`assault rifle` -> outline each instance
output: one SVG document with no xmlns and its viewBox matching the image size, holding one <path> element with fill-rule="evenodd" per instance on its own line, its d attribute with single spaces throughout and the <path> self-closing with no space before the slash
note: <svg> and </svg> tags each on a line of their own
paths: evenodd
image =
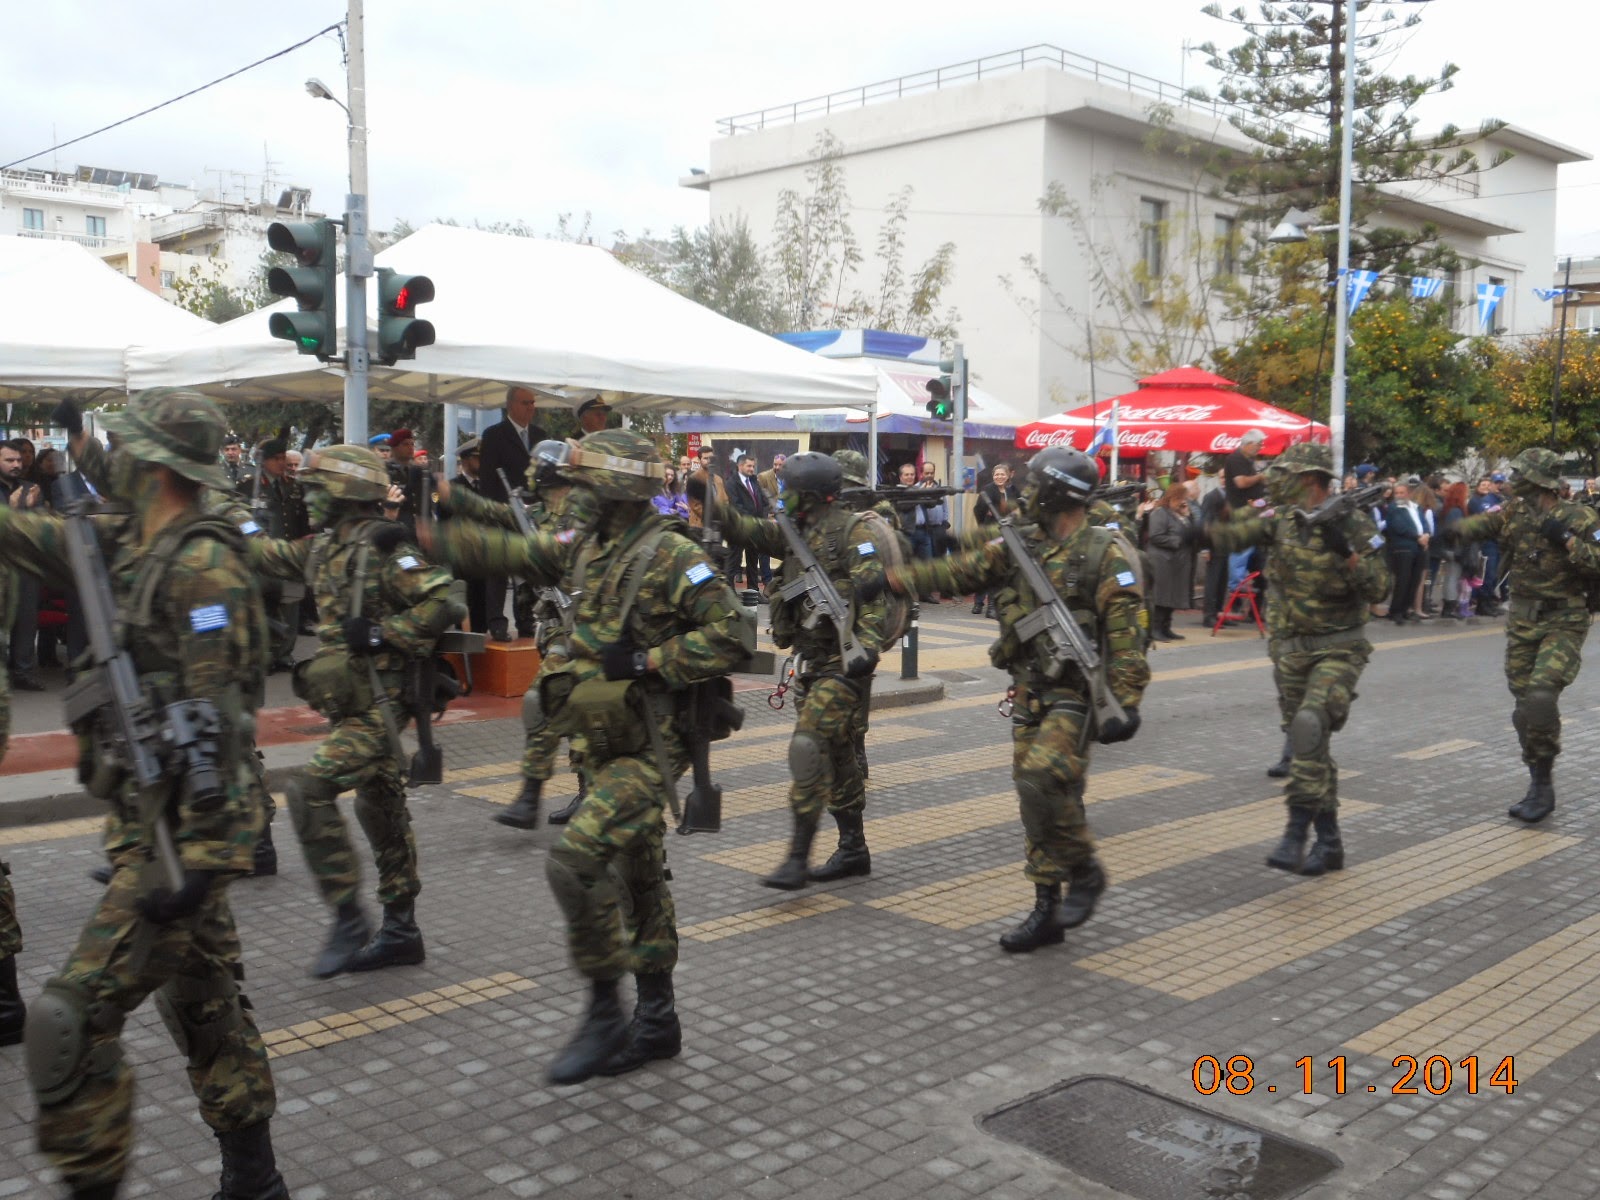
<svg viewBox="0 0 1600 1200">
<path fill-rule="evenodd" d="M 876 488 L 868 487 L 852 487 L 841 491 L 840 498 L 844 500 L 886 500 L 894 504 L 904 504 L 926 501 L 931 505 L 949 496 L 962 494 L 962 489 L 944 486 L 931 487 L 891 485 Z"/>
<path fill-rule="evenodd" d="M 526 537 L 532 537 L 536 532 L 519 493 L 511 487 L 504 468 L 497 468 L 497 472 L 507 492 L 508 503 L 519 531 Z M 575 603 L 572 597 L 558 586 L 539 589 L 541 598 L 555 607 L 560 615 L 563 626 L 570 630 L 573 620 Z"/>
<path fill-rule="evenodd" d="M 772 515 L 802 570 L 800 575 L 781 589 L 781 597 L 788 602 L 804 596 L 807 602 L 802 623 L 807 630 L 813 628 L 825 614 L 833 623 L 839 642 L 842 665 L 846 674 L 853 677 L 868 665 L 869 655 L 860 644 L 854 632 L 850 605 L 846 604 L 787 513 L 780 510 Z"/>
<path fill-rule="evenodd" d="M 1109 719 L 1125 720 L 1126 714 L 1112 694 L 1103 674 L 1099 653 L 1090 642 L 1014 525 L 1011 517 L 999 521 L 999 530 L 1007 550 L 1039 606 L 1015 623 L 1016 635 L 1026 643 L 1041 635 L 1048 639 L 1049 667 L 1045 674 L 1053 681 L 1059 680 L 1068 665 L 1077 665 L 1088 684 L 1098 726 L 1103 728 Z"/>
<path fill-rule="evenodd" d="M 1306 525 L 1311 528 L 1343 519 L 1349 513 L 1369 509 L 1381 500 L 1389 487 L 1383 484 L 1371 484 L 1366 486 L 1333 494 L 1312 510 L 1296 509 L 1297 514 L 1303 517 Z"/>
<path fill-rule="evenodd" d="M 134 779 L 139 814 L 151 832 L 156 854 L 154 863 L 175 893 L 183 886 L 184 876 L 167 817 L 168 800 L 177 781 L 186 781 L 193 799 L 200 806 L 221 802 L 225 789 L 218 764 L 221 721 L 217 708 L 207 699 L 186 699 L 157 710 L 143 688 L 130 652 L 117 646 L 115 604 L 105 560 L 89 514 L 95 504 L 80 482 L 69 474 L 56 483 L 56 506 L 63 515 L 68 559 L 89 644 L 91 664 L 64 691 L 65 715 L 70 728 L 93 738 L 100 748 L 101 770 L 82 780 L 99 799 L 114 797 L 115 771 L 124 771 Z"/>
<path fill-rule="evenodd" d="M 1146 489 L 1146 485 L 1139 483 L 1127 483 L 1108 487 L 1097 488 L 1090 496 L 1090 502 L 1102 501 L 1113 507 L 1118 507 L 1129 502 L 1138 500 L 1140 496 Z"/>
<path fill-rule="evenodd" d="M 733 702 L 731 680 L 724 676 L 694 684 L 688 689 L 682 706 L 678 711 L 678 731 L 690 753 L 693 783 L 676 832 L 685 835 L 696 832 L 718 832 L 721 826 L 722 788 L 710 779 L 710 742 L 723 739 L 742 728 L 745 716 L 743 709 Z"/>
</svg>

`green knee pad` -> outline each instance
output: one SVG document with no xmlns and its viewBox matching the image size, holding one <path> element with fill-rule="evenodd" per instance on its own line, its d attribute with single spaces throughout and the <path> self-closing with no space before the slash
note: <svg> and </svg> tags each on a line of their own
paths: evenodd
<svg viewBox="0 0 1600 1200">
<path fill-rule="evenodd" d="M 803 790 L 812 787 L 824 780 L 826 749 L 818 738 L 810 732 L 800 731 L 793 735 L 788 751 L 789 763 L 793 782 Z"/>
<path fill-rule="evenodd" d="M 88 1077 L 111 1074 L 122 1058 L 120 1045 L 114 1038 L 97 1049 L 90 1048 L 94 1033 L 120 1033 L 124 1014 L 109 1005 L 93 1003 L 88 992 L 79 985 L 53 978 L 29 1008 L 26 1025 L 25 1048 L 29 1079 L 41 1107 L 59 1104 L 69 1099 Z"/>
<path fill-rule="evenodd" d="M 244 1027 L 247 1002 L 233 979 L 195 979 L 179 977 L 170 980 L 155 992 L 154 1001 L 158 1014 L 192 1067 L 202 1069 L 214 1062 L 228 1036 Z M 201 1005 L 212 1000 L 222 1000 L 226 1004 L 213 1019 L 203 1022 L 196 1020 L 192 1013 Z"/>
<path fill-rule="evenodd" d="M 336 803 L 339 790 L 329 781 L 300 773 L 291 777 L 285 786 L 285 800 L 290 812 L 296 834 L 303 844 L 318 842 L 333 822 L 330 817 L 338 820 Z"/>
<path fill-rule="evenodd" d="M 1559 694 L 1554 688 L 1536 687 L 1525 692 L 1519 704 L 1524 719 L 1527 732 L 1542 732 L 1553 733 L 1560 728 L 1559 703 Z"/>
<path fill-rule="evenodd" d="M 1027 837 L 1037 843 L 1047 839 L 1054 821 L 1054 814 L 1050 796 L 1050 781 L 1046 778 L 1031 772 L 1024 772 L 1017 776 L 1015 782 L 1020 804 L 1021 819 Z"/>
<path fill-rule="evenodd" d="M 546 874 L 553 893 L 569 924 L 578 925 L 594 922 L 608 903 L 618 903 L 617 877 L 610 867 L 596 875 L 594 861 L 571 850 L 563 844 L 558 844 L 546 858 Z"/>
<path fill-rule="evenodd" d="M 1325 755 L 1329 744 L 1330 730 L 1326 714 L 1319 708 L 1307 706 L 1298 710 L 1290 723 L 1289 738 L 1294 758 L 1316 758 Z"/>
</svg>

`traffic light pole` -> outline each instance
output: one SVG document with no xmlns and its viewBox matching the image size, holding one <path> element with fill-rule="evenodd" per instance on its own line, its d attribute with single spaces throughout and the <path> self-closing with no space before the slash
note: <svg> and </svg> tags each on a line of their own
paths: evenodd
<svg viewBox="0 0 1600 1200">
<path fill-rule="evenodd" d="M 952 374 L 952 399 L 954 403 L 952 418 L 952 470 L 950 486 L 964 490 L 964 423 L 967 407 L 967 369 L 963 345 L 957 341 L 952 349 L 955 368 Z M 964 512 L 962 496 L 958 493 L 950 513 L 952 530 L 957 537 L 963 532 Z"/>
<path fill-rule="evenodd" d="M 364 23 L 363 0 L 348 0 L 347 17 L 350 193 L 346 198 L 346 369 L 343 422 L 344 440 L 348 444 L 366 445 L 368 434 L 368 411 L 367 280 L 373 275 L 372 256 L 367 239 L 368 200 L 367 139 L 364 69 Z"/>
</svg>

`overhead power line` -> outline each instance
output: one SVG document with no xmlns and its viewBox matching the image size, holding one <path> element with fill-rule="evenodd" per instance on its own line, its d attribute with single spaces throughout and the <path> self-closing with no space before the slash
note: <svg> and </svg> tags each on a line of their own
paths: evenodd
<svg viewBox="0 0 1600 1200">
<path fill-rule="evenodd" d="M 292 45 L 179 95 L 105 126 L 13 161 L 0 165 L 0 170 L 8 169 L 78 143 L 130 122 L 190 97 L 300 48 L 326 34 L 342 30 L 343 21 L 324 28 L 312 35 Z"/>
</svg>

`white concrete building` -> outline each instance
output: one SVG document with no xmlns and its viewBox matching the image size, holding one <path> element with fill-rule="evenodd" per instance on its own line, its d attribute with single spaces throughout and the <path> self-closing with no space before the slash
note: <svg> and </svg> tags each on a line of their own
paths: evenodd
<svg viewBox="0 0 1600 1200">
<path fill-rule="evenodd" d="M 1194 161 L 1147 150 L 1154 105 L 1170 109 L 1174 131 L 1214 145 L 1244 147 L 1222 108 L 1191 101 L 1180 88 L 1051 47 L 1035 47 L 728 119 L 710 148 L 708 170 L 683 178 L 683 186 L 708 191 L 711 220 L 743 215 L 758 238 L 769 237 L 784 188 L 806 194 L 805 173 L 823 132 L 841 142 L 854 229 L 866 257 L 856 281 L 863 285 L 874 278 L 873 243 L 884 204 L 908 183 L 914 186 L 905 261 L 917 264 L 945 242 L 955 242 L 954 276 L 942 299 L 960 310 L 960 333 L 981 384 L 1013 406 L 1045 414 L 1090 398 L 1090 370 L 1082 352 L 1090 323 L 1099 334 L 1119 323 L 1094 293 L 1080 233 L 1066 217 L 1042 215 L 1038 202 L 1055 183 L 1088 214 L 1095 244 L 1114 246 L 1127 262 L 1177 253 L 1150 230 L 1187 225 L 1204 240 L 1238 236 L 1229 207 L 1212 199 Z M 1452 280 L 1463 332 L 1470 327 L 1475 283 L 1493 281 L 1509 285 L 1495 324 L 1517 334 L 1545 326 L 1550 314 L 1528 291 L 1546 284 L 1553 251 L 1557 166 L 1590 156 L 1523 130 L 1508 127 L 1475 148 L 1483 163 L 1505 148 L 1515 155 L 1501 167 L 1440 183 L 1394 187 L 1381 219 L 1391 226 L 1434 221 L 1454 248 L 1482 264 Z M 1103 359 L 1096 364 L 1094 391 L 1098 399 L 1133 388 L 1130 373 Z M 1027 258 L 1050 280 L 1047 288 L 1023 266 Z"/>
</svg>

